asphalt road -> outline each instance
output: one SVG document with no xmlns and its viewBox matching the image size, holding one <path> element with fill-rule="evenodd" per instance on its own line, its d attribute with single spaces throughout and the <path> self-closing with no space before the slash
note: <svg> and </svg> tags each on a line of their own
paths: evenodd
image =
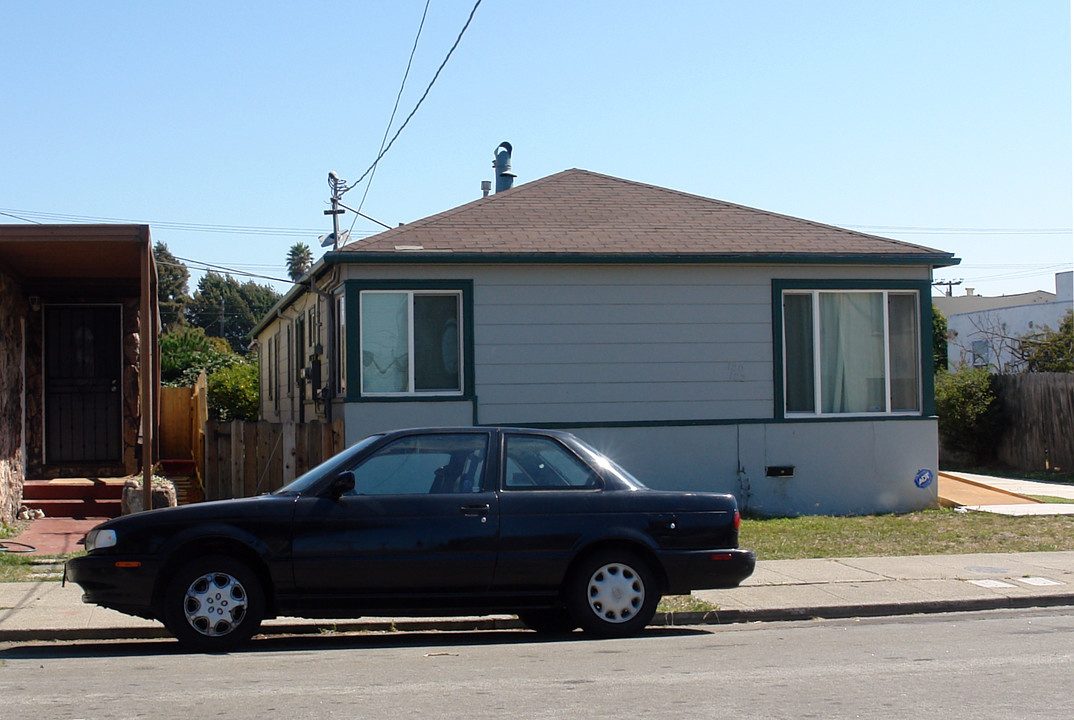
<svg viewBox="0 0 1074 720">
<path fill-rule="evenodd" d="M 50 719 L 145 718 L 492 718 L 921 718 L 1074 717 L 1070 678 L 1074 669 L 1074 608 L 1035 610 L 652 630 L 638 639 L 598 641 L 576 638 L 545 642 L 526 632 L 424 633 L 262 639 L 240 654 L 207 656 L 181 652 L 174 641 L 48 643 L 0 646 L 0 703 L 5 717 Z"/>
</svg>

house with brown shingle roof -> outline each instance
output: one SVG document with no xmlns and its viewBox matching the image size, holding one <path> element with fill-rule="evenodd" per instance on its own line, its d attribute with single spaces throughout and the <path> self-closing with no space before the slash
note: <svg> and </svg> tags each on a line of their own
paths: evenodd
<svg viewBox="0 0 1074 720">
<path fill-rule="evenodd" d="M 343 418 L 348 443 L 389 428 L 432 425 L 513 425 L 569 429 L 599 447 L 652 487 L 732 492 L 748 510 L 774 514 L 861 513 L 918 509 L 936 504 L 937 426 L 933 407 L 930 286 L 933 268 L 957 264 L 951 253 L 573 168 L 329 251 L 254 331 L 262 358 L 261 409 L 266 421 Z"/>
</svg>

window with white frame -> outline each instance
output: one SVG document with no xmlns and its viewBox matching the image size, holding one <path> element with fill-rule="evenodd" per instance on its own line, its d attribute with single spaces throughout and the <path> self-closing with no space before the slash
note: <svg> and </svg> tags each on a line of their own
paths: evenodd
<svg viewBox="0 0 1074 720">
<path fill-rule="evenodd" d="M 784 290 L 783 295 L 783 344 L 784 408 L 787 415 L 914 414 L 921 412 L 921 357 L 919 323 L 919 299 L 917 291 L 857 290 Z"/>
<path fill-rule="evenodd" d="M 462 394 L 462 347 L 461 316 L 462 294 L 458 291 L 431 290 L 427 291 L 364 290 L 359 295 L 360 310 L 361 391 L 363 395 L 379 395 Z"/>
</svg>

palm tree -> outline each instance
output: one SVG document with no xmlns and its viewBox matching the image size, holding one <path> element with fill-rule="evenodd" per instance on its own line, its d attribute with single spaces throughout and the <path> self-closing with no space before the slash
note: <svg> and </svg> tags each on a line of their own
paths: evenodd
<svg viewBox="0 0 1074 720">
<path fill-rule="evenodd" d="M 305 243 L 299 242 L 293 245 L 288 252 L 287 261 L 287 268 L 289 276 L 292 281 L 296 282 L 311 268 L 313 259 L 311 250 Z"/>
</svg>

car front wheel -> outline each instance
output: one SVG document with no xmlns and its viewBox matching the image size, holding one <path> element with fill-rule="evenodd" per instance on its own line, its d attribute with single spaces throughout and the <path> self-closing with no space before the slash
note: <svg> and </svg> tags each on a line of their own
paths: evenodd
<svg viewBox="0 0 1074 720">
<path fill-rule="evenodd" d="M 630 551 L 609 550 L 596 553 L 580 562 L 568 581 L 565 598 L 571 615 L 579 626 L 586 632 L 603 637 L 626 637 L 638 633 L 651 621 L 660 598 L 660 593 L 654 573 L 643 559 Z"/>
<path fill-rule="evenodd" d="M 166 626 L 185 647 L 204 652 L 220 652 L 233 650 L 245 643 L 257 632 L 264 614 L 265 601 L 262 586 L 255 573 L 243 563 L 226 556 L 207 556 L 187 563 L 174 575 L 165 593 L 164 620 Z"/>
</svg>

